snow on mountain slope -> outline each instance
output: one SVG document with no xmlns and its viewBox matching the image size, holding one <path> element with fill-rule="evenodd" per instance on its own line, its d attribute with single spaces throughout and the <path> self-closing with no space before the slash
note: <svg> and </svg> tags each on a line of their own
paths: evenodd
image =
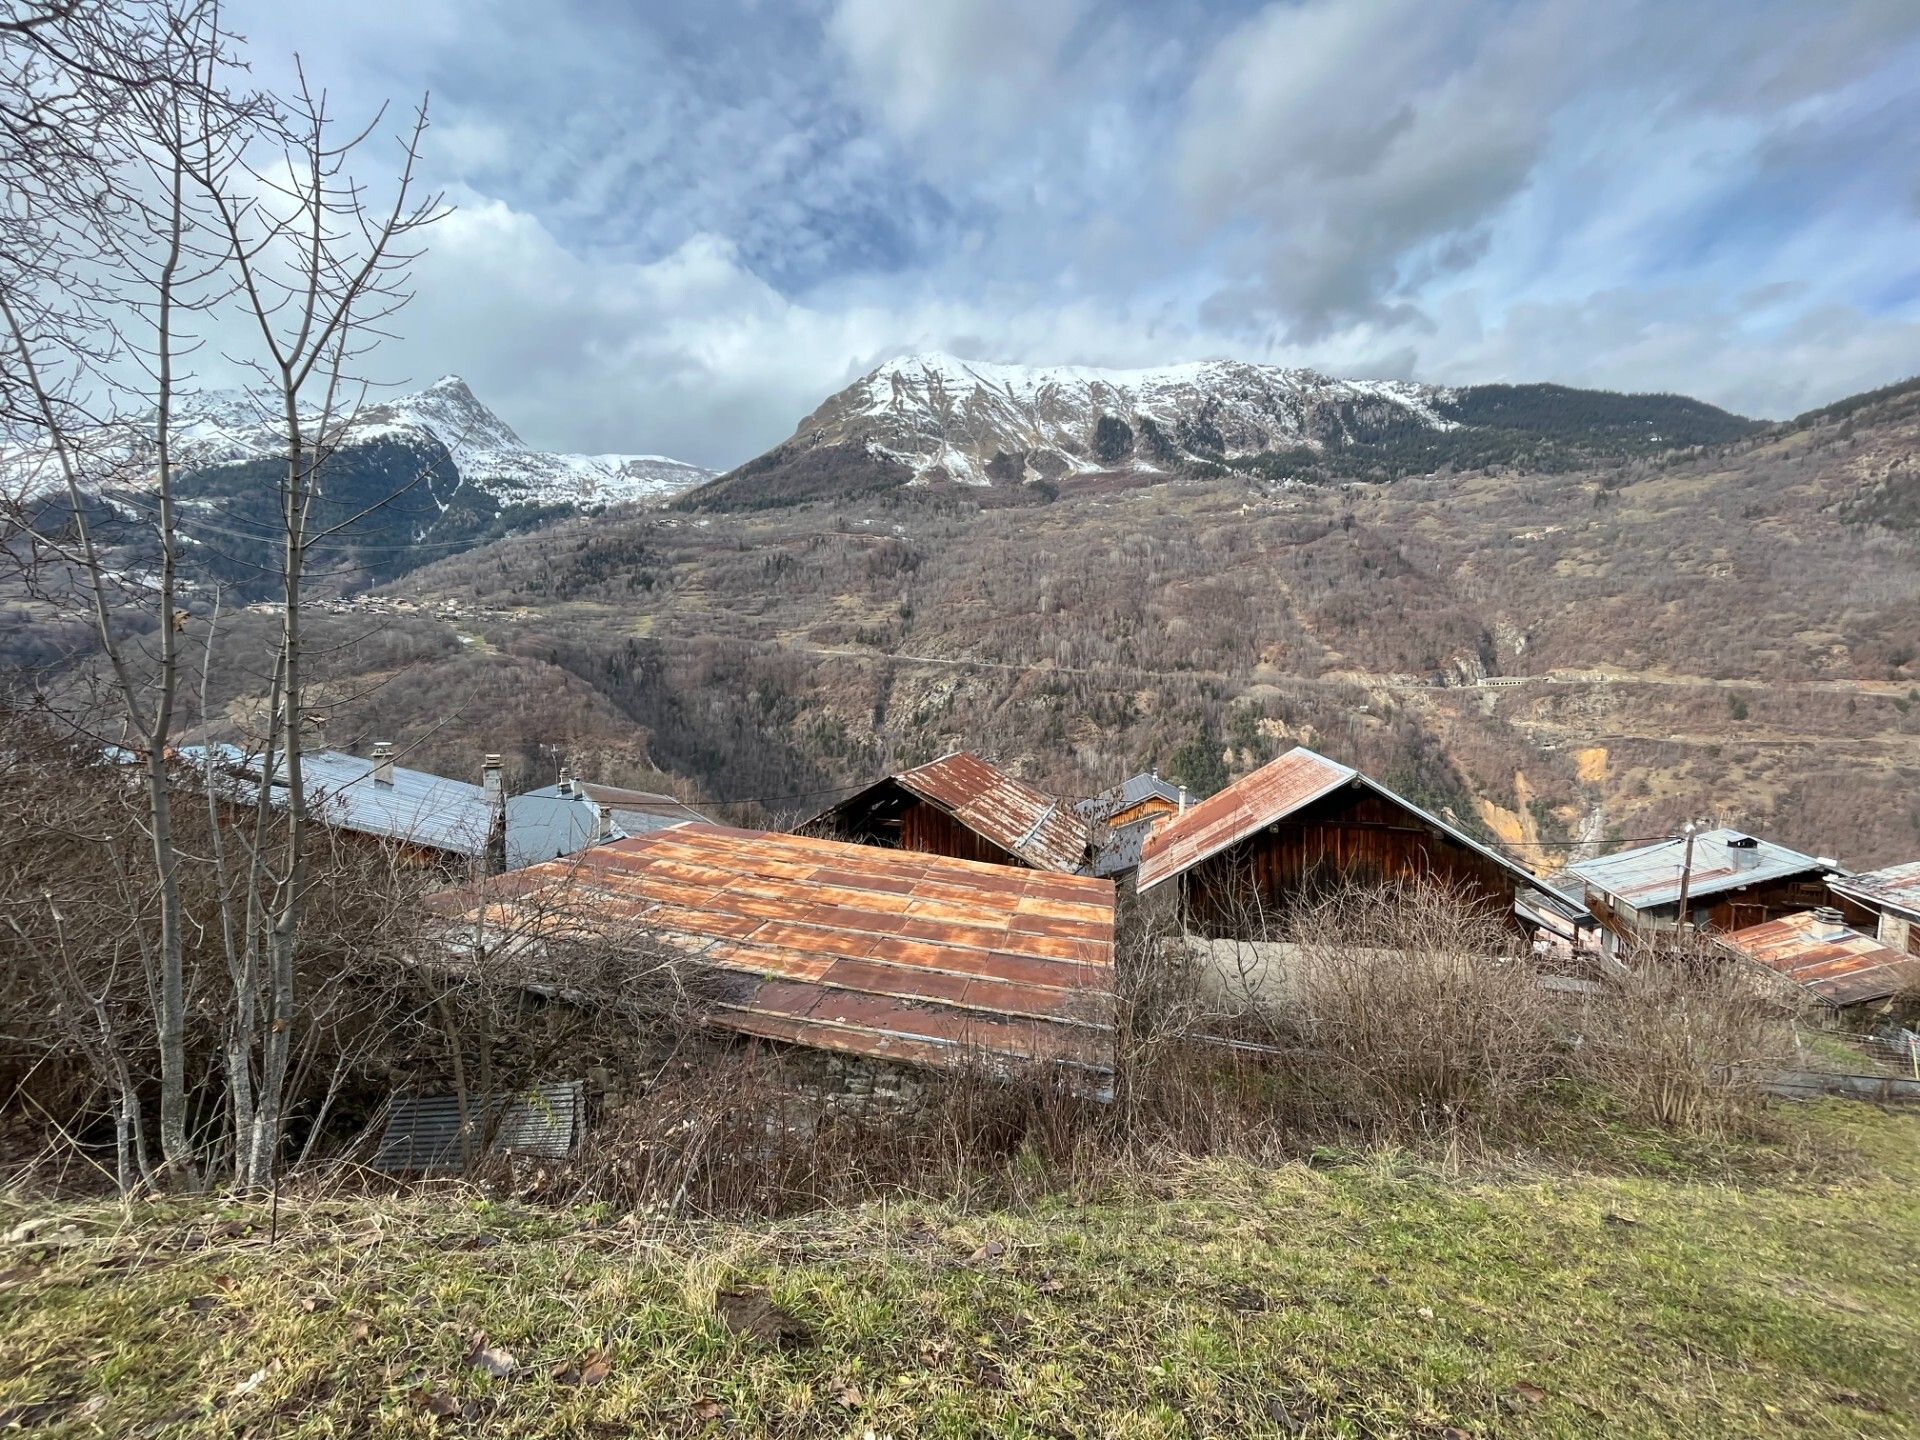
<svg viewBox="0 0 1920 1440">
<path fill-rule="evenodd" d="M 1204 362 L 1131 370 L 991 364 L 932 353 L 889 361 L 820 408 L 798 432 L 837 427 L 871 429 L 873 445 L 912 466 L 916 479 L 944 478 L 978 485 L 1006 478 L 1033 478 L 1125 468 L 1149 470 L 1189 455 L 1227 457 L 1299 446 L 1314 448 L 1352 436 L 1353 430 L 1400 422 L 1443 431 L 1454 427 L 1432 407 L 1449 392 L 1408 382 L 1336 380 L 1311 371 L 1233 362 Z"/>
<path fill-rule="evenodd" d="M 445 450 L 463 485 L 473 484 L 503 504 L 570 505 L 588 508 L 631 501 L 662 502 L 711 478 L 715 472 L 664 456 L 644 454 L 555 454 L 532 449 L 457 376 L 446 376 L 419 393 L 361 405 L 337 443 L 343 453 L 374 440 L 393 439 Z M 271 458 L 280 452 L 282 428 L 265 398 L 236 390 L 212 390 L 177 400 L 174 428 L 175 469 L 197 471 Z M 137 488 L 151 459 L 146 438 L 127 439 L 124 434 L 99 436 L 89 447 L 90 471 L 118 488 Z M 41 486 L 58 481 L 50 467 L 37 466 Z"/>
</svg>

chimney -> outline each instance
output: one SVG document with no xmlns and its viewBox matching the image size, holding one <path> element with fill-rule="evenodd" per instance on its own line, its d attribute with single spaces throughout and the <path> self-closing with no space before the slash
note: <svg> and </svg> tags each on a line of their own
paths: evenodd
<svg viewBox="0 0 1920 1440">
<path fill-rule="evenodd" d="M 574 793 L 574 786 L 568 767 L 562 766 L 560 770 L 556 789 L 558 794 L 563 797 L 571 798 Z"/>
<path fill-rule="evenodd" d="M 376 786 L 391 787 L 394 783 L 393 748 L 391 742 L 375 742 L 372 749 L 372 780 Z"/>
<path fill-rule="evenodd" d="M 491 806 L 498 810 L 503 804 L 503 764 L 501 756 L 497 754 L 487 754 L 484 759 L 482 770 L 482 787 Z"/>
<path fill-rule="evenodd" d="M 1178 813 L 1184 814 L 1189 807 L 1189 791 L 1187 786 L 1183 784 L 1179 787 L 1178 806 Z"/>
<path fill-rule="evenodd" d="M 1748 870 L 1758 868 L 1762 858 L 1759 849 L 1759 842 L 1753 837 L 1741 835 L 1729 839 L 1725 844 L 1731 868 L 1735 870 Z"/>
<path fill-rule="evenodd" d="M 614 839 L 614 820 L 612 807 L 603 805 L 596 805 L 597 819 L 596 840 L 601 843 Z"/>
<path fill-rule="evenodd" d="M 327 718 L 323 715 L 308 712 L 302 719 L 302 733 L 303 747 L 311 752 L 325 749 Z"/>
<path fill-rule="evenodd" d="M 1836 927 L 1844 927 L 1845 921 L 1843 914 L 1836 908 L 1828 906 L 1816 907 L 1812 912 L 1814 919 L 1822 926 L 1831 928 Z"/>
</svg>

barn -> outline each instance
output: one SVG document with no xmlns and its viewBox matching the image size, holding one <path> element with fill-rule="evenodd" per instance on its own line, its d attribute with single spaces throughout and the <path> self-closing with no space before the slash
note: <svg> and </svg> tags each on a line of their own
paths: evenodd
<svg viewBox="0 0 1920 1440">
<path fill-rule="evenodd" d="M 1144 843 L 1137 886 L 1141 894 L 1175 883 L 1184 899 L 1189 929 L 1211 938 L 1241 938 L 1261 923 L 1283 916 L 1298 900 L 1340 884 L 1371 885 L 1413 878 L 1432 879 L 1513 915 L 1516 896 L 1543 885 L 1531 872 L 1356 770 L 1300 746 L 1158 826 Z"/>
<path fill-rule="evenodd" d="M 854 843 L 1067 874 L 1087 873 L 1091 857 L 1091 825 L 1070 806 L 1013 777 L 976 754 L 956 751 L 929 763 L 884 778 L 815 816 L 800 831 Z"/>
</svg>

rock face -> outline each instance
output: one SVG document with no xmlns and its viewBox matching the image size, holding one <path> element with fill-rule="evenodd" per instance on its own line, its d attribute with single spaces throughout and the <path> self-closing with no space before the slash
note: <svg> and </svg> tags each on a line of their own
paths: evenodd
<svg viewBox="0 0 1920 1440">
<path fill-rule="evenodd" d="M 1696 402 L 1665 396 L 1616 396 L 1550 386 L 1446 388 L 1401 381 L 1335 379 L 1312 371 L 1221 360 L 1128 371 L 977 363 L 937 353 L 893 359 L 824 402 L 779 446 L 688 498 L 691 505 L 738 509 L 861 495 L 906 484 L 1019 485 L 1116 474 L 1147 478 L 1240 467 L 1268 478 L 1388 478 L 1449 463 L 1475 464 L 1554 447 L 1567 451 L 1665 448 L 1738 434 L 1748 423 Z"/>
</svg>

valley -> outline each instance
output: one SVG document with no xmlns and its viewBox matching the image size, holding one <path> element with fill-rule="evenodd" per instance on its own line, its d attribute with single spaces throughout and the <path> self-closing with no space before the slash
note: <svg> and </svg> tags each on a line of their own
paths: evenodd
<svg viewBox="0 0 1920 1440">
<path fill-rule="evenodd" d="M 1920 405 L 1911 387 L 1839 417 L 1816 416 L 1717 447 L 1558 472 L 1475 472 L 1377 485 L 1273 485 L 1247 475 L 1201 477 L 1009 506 L 956 484 L 737 512 L 623 511 L 563 522 L 423 567 L 365 605 L 411 596 L 421 619 L 378 618 L 385 645 L 402 629 L 447 658 L 462 678 L 428 678 L 427 666 L 337 664 L 330 679 L 349 733 L 412 740 L 460 774 L 488 750 L 511 754 L 531 777 L 565 763 L 615 782 L 664 785 L 741 820 L 792 819 L 816 798 L 961 745 L 992 753 L 1057 794 L 1086 795 L 1149 764 L 1206 791 L 1297 741 L 1341 755 L 1548 870 L 1581 847 L 1667 833 L 1688 817 L 1735 823 L 1863 865 L 1898 859 L 1920 844 L 1920 562 L 1911 530 L 1847 519 L 1854 496 L 1911 486 Z M 430 618 L 444 605 L 466 612 L 455 625 Z"/>
</svg>

